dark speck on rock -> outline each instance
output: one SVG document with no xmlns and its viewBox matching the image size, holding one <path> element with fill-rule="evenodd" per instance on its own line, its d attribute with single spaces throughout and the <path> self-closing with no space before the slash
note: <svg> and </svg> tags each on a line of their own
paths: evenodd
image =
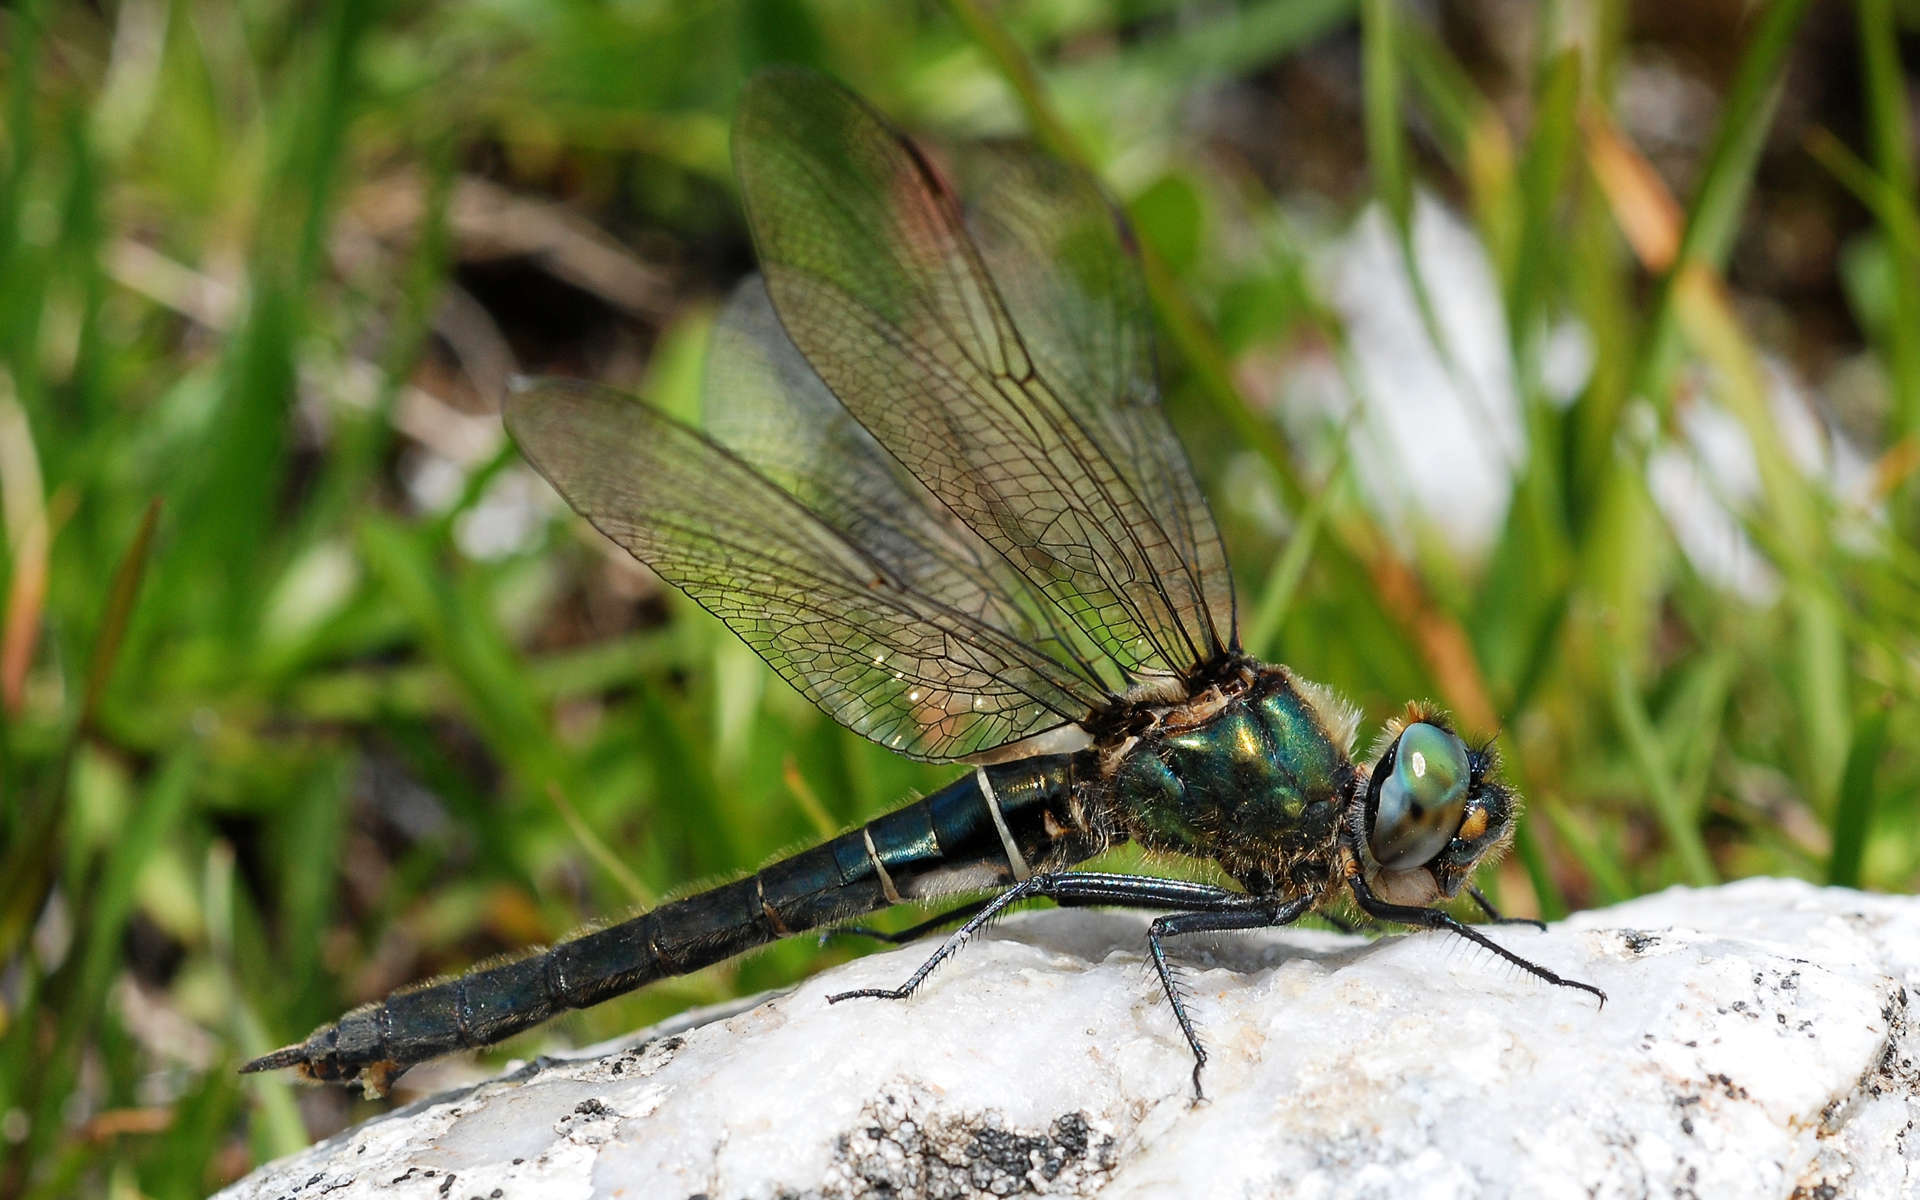
<svg viewBox="0 0 1920 1200">
<path fill-rule="evenodd" d="M 1088 1148 L 1089 1127 L 1084 1114 L 1076 1112 L 1061 1116 L 1054 1121 L 1052 1131 L 1055 1139 L 1070 1158 L 1084 1158 Z"/>
</svg>

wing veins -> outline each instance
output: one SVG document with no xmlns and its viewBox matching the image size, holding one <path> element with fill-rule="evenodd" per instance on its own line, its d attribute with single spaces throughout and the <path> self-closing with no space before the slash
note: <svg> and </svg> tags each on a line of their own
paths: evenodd
<svg viewBox="0 0 1920 1200">
<path fill-rule="evenodd" d="M 1099 473 L 1089 468 L 1077 440 L 1093 447 L 1115 479 L 1145 515 L 1144 519 L 1166 538 L 1167 534 L 1117 469 L 1087 436 L 1081 423 L 1055 401 L 1047 406 L 1025 406 L 1009 403 L 975 408 L 994 430 L 1013 443 L 1020 431 L 1008 421 L 1017 420 L 1029 430 L 1038 433 L 1043 425 L 1054 437 L 1057 444 L 1073 457 L 1084 478 L 1097 489 L 1117 519 L 1122 512 L 1113 502 Z M 980 390 L 956 375 L 947 364 L 867 305 L 826 281 L 815 279 L 813 284 L 839 294 L 847 310 L 862 317 L 869 331 L 890 344 L 905 357 L 921 365 L 926 374 L 942 379 L 956 395 L 979 397 Z M 1117 581 L 1105 572 L 1096 570 L 1096 575 L 1107 585 L 1106 592 L 1127 611 L 1135 627 L 1169 663 L 1179 660 L 1156 634 L 1156 624 Z M 1197 665 L 1204 657 L 1186 633 L 1171 600 L 1159 583 L 1159 572 L 1151 569 L 1152 558 L 1138 538 L 1134 521 L 1122 519 L 1115 522 L 1127 528 L 1129 539 L 1138 551 L 1140 561 L 1149 568 L 1145 573 L 1167 607 L 1167 614 L 1187 644 L 1189 665 Z M 962 340 L 947 332 L 947 344 L 990 385 L 1001 381 L 1019 388 L 1020 381 L 1006 372 L 995 370 L 974 357 Z M 1066 489 L 1054 489 L 1053 493 L 1061 502 L 1061 512 L 1073 514 L 1087 529 L 1100 529 L 1104 535 L 1109 523 L 1100 519 L 1097 511 L 1075 502 L 1073 493 Z M 1101 646 L 1102 653 L 1131 679 L 1140 664 L 1120 657 L 1114 650 Z M 1065 436 L 1046 408 L 1058 409 L 1081 437 Z M 1044 380 L 1038 365 L 1023 347 L 1022 357 L 1028 364 L 1028 378 Z M 936 308 L 922 314 L 933 323 L 951 329 Z M 985 538 L 1018 571 L 1021 565 L 991 538 Z M 1052 465 L 1042 458 L 1032 465 L 1048 468 Z M 1082 543 L 1080 548 L 1095 552 L 1099 548 Z M 956 511 L 955 517 L 972 524 L 965 515 Z M 1095 553 L 1095 562 L 1104 562 L 1106 557 Z M 1068 581 L 1049 581 L 1056 586 L 1066 585 Z M 945 504 L 937 487 L 933 494 Z M 1071 614 L 1073 607 L 1062 604 L 1063 609 Z M 1109 545 L 1113 544 L 1110 537 L 1103 537 Z M 1042 587 L 1051 595 L 1052 587 Z M 1046 384 L 1046 390 L 1051 393 L 1051 384 Z M 1046 549 L 1042 544 L 1033 549 Z"/>
</svg>

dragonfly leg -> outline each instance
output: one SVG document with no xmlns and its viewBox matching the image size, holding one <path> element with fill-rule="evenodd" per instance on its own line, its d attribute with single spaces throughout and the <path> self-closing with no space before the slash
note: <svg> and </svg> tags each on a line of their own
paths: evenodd
<svg viewBox="0 0 1920 1200">
<path fill-rule="evenodd" d="M 1200 1077 L 1208 1057 L 1167 960 L 1162 941 L 1165 937 L 1197 933 L 1249 930 L 1290 924 L 1312 908 L 1310 897 L 1281 898 L 1241 896 L 1236 899 L 1247 902 L 1217 911 L 1189 911 L 1154 918 L 1149 927 L 1148 942 L 1155 968 L 1182 1032 L 1188 1042 L 1195 1060 L 1192 1075 L 1196 1101 L 1205 1098 Z"/>
<path fill-rule="evenodd" d="M 900 987 L 889 989 L 861 989 L 827 996 L 829 1004 L 855 998 L 905 999 L 913 993 L 933 970 L 961 947 L 972 936 L 1008 908 L 1028 899 L 1051 898 L 1063 906 L 1111 905 L 1151 909 L 1208 910 L 1249 899 L 1245 894 L 1210 885 L 1172 879 L 1092 872 L 1053 872 L 1036 874 L 976 906 L 963 925 L 952 933 Z M 961 909 L 947 916 L 957 916 Z"/>
<path fill-rule="evenodd" d="M 1545 921 L 1529 918 L 1511 918 L 1503 916 L 1481 890 L 1477 886 L 1468 885 L 1467 890 L 1473 900 L 1489 919 L 1491 923 L 1498 925 L 1530 925 L 1544 932 L 1547 927 Z"/>
<path fill-rule="evenodd" d="M 974 916 L 991 902 L 987 898 L 962 905 L 896 932 L 883 931 L 860 925 L 850 925 L 826 929 L 820 935 L 821 944 L 835 937 L 862 937 L 893 945 L 907 944 L 939 928 Z"/>
<path fill-rule="evenodd" d="M 1149 949 L 1159 978 L 1195 1059 L 1193 1078 L 1197 1098 L 1204 1096 L 1199 1078 L 1207 1056 L 1167 960 L 1162 939 L 1183 934 L 1245 930 L 1289 924 L 1313 909 L 1312 898 L 1258 896 L 1189 881 L 1093 872 L 1064 872 L 1035 875 L 984 903 L 901 986 L 891 989 L 862 989 L 828 996 L 829 1003 L 855 998 L 905 999 L 918 988 L 932 971 L 984 925 L 1012 905 L 1028 899 L 1048 898 L 1065 907 L 1105 905 L 1174 911 L 1155 919 L 1149 927 Z"/>
<path fill-rule="evenodd" d="M 826 999 L 830 1004 L 856 998 L 904 999 L 911 995 L 934 969 L 955 952 L 975 933 L 1008 907 L 1043 893 L 1050 875 L 1041 874 L 1032 876 L 979 905 L 960 928 L 951 933 L 926 961 L 899 987 L 891 989 L 861 989 L 829 995 Z"/>
<path fill-rule="evenodd" d="M 1607 998 L 1603 990 L 1591 984 L 1565 978 L 1508 950 L 1484 935 L 1441 910 L 1394 904 L 1382 900 L 1373 893 L 1357 870 L 1348 876 L 1348 883 L 1359 906 L 1370 916 L 1419 928 L 1447 930 L 1471 941 L 1534 976 L 1550 984 L 1584 991 L 1596 996 L 1603 1008 Z"/>
</svg>

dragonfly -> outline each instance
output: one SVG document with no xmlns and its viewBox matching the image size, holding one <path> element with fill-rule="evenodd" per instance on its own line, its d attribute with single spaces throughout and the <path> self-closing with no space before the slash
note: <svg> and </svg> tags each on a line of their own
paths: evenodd
<svg viewBox="0 0 1920 1200">
<path fill-rule="evenodd" d="M 1469 876 L 1511 841 L 1518 804 L 1490 742 L 1472 747 L 1438 707 L 1410 703 L 1359 761 L 1352 752 L 1359 712 L 1328 689 L 1241 650 L 1226 549 L 1160 400 L 1148 298 L 1131 228 L 1091 173 L 1019 144 L 968 144 L 935 158 L 835 81 L 795 67 L 760 72 L 744 90 L 733 134 L 735 166 L 762 273 L 739 286 L 714 323 L 700 429 L 625 393 L 577 380 L 522 383 L 504 403 L 505 426 L 528 460 L 588 522 L 724 622 L 790 684 L 841 725 L 902 755 L 961 767 L 951 785 L 735 881 L 449 979 L 401 989 L 241 1068 L 286 1069 L 382 1094 L 413 1064 L 497 1042 L 554 1017 L 803 932 L 835 927 L 896 904 L 974 898 L 889 940 L 954 928 L 902 985 L 827 997 L 905 999 L 985 924 L 1024 900 L 1151 910 L 1145 947 L 1193 1059 L 1195 1097 L 1208 1055 L 1165 950 L 1174 937 L 1276 927 L 1347 904 L 1371 920 L 1453 932 L 1549 984 L 1606 996 L 1520 956 L 1439 906 L 1466 889 L 1493 922 L 1504 921 Z M 1233 885 L 1075 868 L 1124 842 L 1210 861 Z"/>
</svg>

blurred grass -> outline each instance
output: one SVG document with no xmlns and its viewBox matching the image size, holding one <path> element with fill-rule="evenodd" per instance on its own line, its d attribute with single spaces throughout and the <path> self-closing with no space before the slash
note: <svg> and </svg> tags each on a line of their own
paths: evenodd
<svg viewBox="0 0 1920 1200">
<path fill-rule="evenodd" d="M 910 126 L 994 133 L 1024 128 L 1108 178 L 1139 224 L 1164 341 L 1167 396 L 1233 548 L 1248 647 L 1343 689 L 1377 721 L 1406 697 L 1435 696 L 1500 743 L 1531 807 L 1515 860 L 1489 880 L 1513 909 L 1553 914 L 1666 886 L 1769 872 L 1909 892 L 1920 873 L 1912 805 L 1920 789 L 1920 352 L 1911 11 L 1885 0 L 1828 8 L 1774 0 L 1718 45 L 1717 103 L 1691 171 L 1675 175 L 1636 144 L 1622 99 L 1646 39 L 1622 3 L 1542 6 L 1530 51 L 1504 75 L 1398 4 L 893 5 L 250 6 L 244 25 L 209 7 L 136 0 L 102 9 L 29 3 L 0 12 L 7 113 L 0 139 L 0 810 L 1 1194 L 195 1195 L 372 1109 L 341 1094 L 234 1076 L 233 1065 L 391 988 L 738 871 L 944 779 L 833 729 L 695 608 L 609 557 L 519 466 L 491 414 L 506 368 L 602 373 L 692 415 L 712 302 L 749 263 L 726 163 L 725 131 L 741 81 L 763 61 L 805 60 L 837 74 Z M 1394 532 L 1360 485 L 1347 423 L 1331 459 L 1294 454 L 1278 418 L 1277 361 L 1319 355 L 1362 403 L 1377 404 L 1314 251 L 1370 200 L 1383 205 L 1434 338 L 1455 296 L 1418 267 L 1419 194 L 1453 201 L 1494 272 L 1526 449 L 1504 520 L 1480 556 L 1451 550 L 1443 531 Z M 1753 453 L 1755 492 L 1733 510 L 1778 587 L 1744 597 L 1693 565 L 1649 488 L 1704 404 L 1730 415 Z M 508 1049 L 611 1036 L 693 1004 L 779 984 L 850 950 L 800 942 L 573 1017 Z M 1843 422 L 1869 458 L 1865 496 L 1838 491 L 1794 454 L 1771 406 L 1770 359 L 1832 367 L 1811 389 L 1831 404 L 1861 392 Z M 1767 286 L 1755 248 L 1790 187 L 1837 197 L 1829 292 Z M 1304 86 L 1350 122 L 1322 147 L 1290 125 L 1200 129 L 1234 104 L 1277 113 Z M 1782 94 L 1835 37 L 1858 59 L 1823 78 L 1858 128 L 1799 110 L 1782 144 Z M 1582 329 L 1592 364 L 1568 401 L 1555 392 L 1555 330 Z M 1777 335 L 1839 298 L 1838 334 L 1811 356 Z"/>
</svg>

